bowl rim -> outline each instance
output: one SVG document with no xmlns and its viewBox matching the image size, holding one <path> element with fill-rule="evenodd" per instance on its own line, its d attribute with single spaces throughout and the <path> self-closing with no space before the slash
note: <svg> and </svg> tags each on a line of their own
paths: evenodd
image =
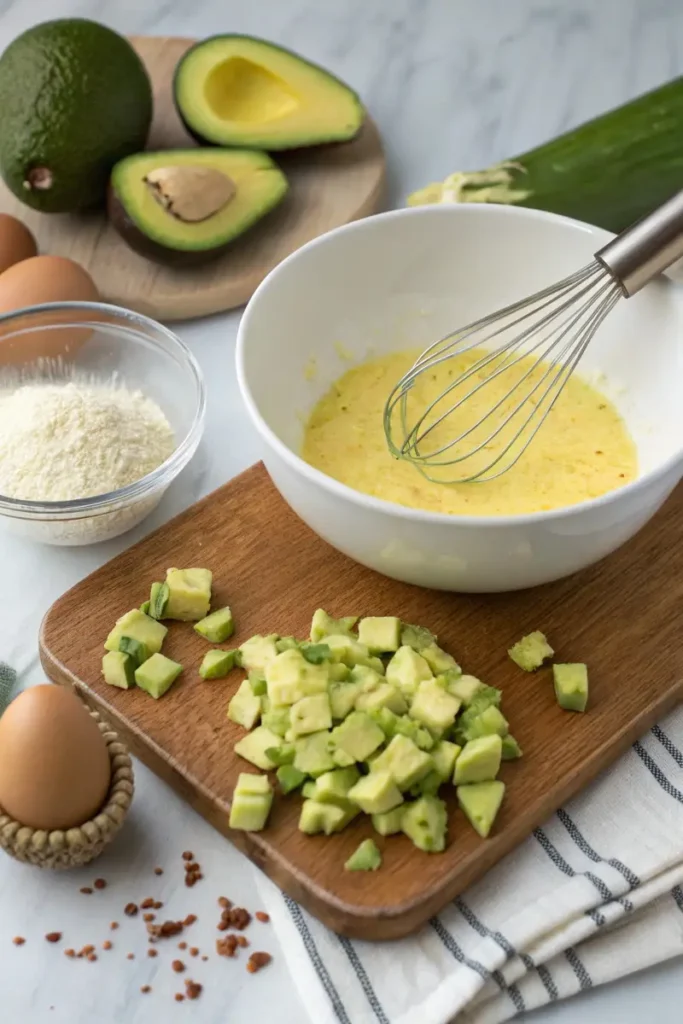
<svg viewBox="0 0 683 1024">
<path fill-rule="evenodd" d="M 42 518 L 77 519 L 94 514 L 103 514 L 136 502 L 161 486 L 168 486 L 190 460 L 202 436 L 206 411 L 206 386 L 199 363 L 186 344 L 172 331 L 151 317 L 115 304 L 100 302 L 68 301 L 39 304 L 22 308 L 0 315 L 0 325 L 36 314 L 45 314 L 68 311 L 93 311 L 92 320 L 78 320 L 79 326 L 101 327 L 106 322 L 100 315 L 106 313 L 113 315 L 121 322 L 114 325 L 119 329 L 125 329 L 125 320 L 133 327 L 142 326 L 162 335 L 176 353 L 180 355 L 185 368 L 193 379 L 197 400 L 192 421 L 185 435 L 176 445 L 166 460 L 148 474 L 119 489 L 88 497 L 59 501 L 45 501 L 13 498 L 0 494 L 0 513 L 23 518 L 37 517 Z M 59 327 L 69 326 L 67 322 L 60 322 Z"/>
<path fill-rule="evenodd" d="M 501 515 L 464 515 L 438 512 L 406 506 L 357 491 L 310 465 L 279 438 L 260 413 L 250 387 L 246 367 L 247 336 L 255 308 L 274 280 L 287 272 L 291 265 L 311 251 L 332 244 L 338 236 L 358 234 L 374 229 L 374 225 L 414 217 L 503 217 L 543 221 L 591 234 L 603 244 L 615 237 L 614 233 L 586 222 L 556 213 L 511 205 L 475 203 L 434 204 L 396 209 L 380 213 L 340 226 L 306 243 L 279 263 L 258 286 L 246 306 L 238 328 L 235 357 L 238 386 L 247 411 L 259 434 L 290 468 L 304 477 L 309 483 L 321 487 L 335 497 L 354 503 L 374 512 L 409 521 L 437 525 L 450 524 L 485 528 L 517 527 L 566 519 L 607 506 L 627 495 L 636 494 L 667 475 L 676 463 L 683 459 L 683 449 L 671 455 L 659 465 L 630 482 L 597 497 L 568 506 L 528 513 Z M 673 280 L 666 278 L 668 287 L 683 291 Z"/>
</svg>

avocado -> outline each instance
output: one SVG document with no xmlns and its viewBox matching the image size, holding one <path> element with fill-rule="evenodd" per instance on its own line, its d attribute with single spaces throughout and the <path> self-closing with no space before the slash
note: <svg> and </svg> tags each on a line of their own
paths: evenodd
<svg viewBox="0 0 683 1024">
<path fill-rule="evenodd" d="M 119 651 L 130 656 L 136 668 L 145 662 L 150 656 L 150 652 L 146 644 L 132 637 L 124 635 L 119 642 Z"/>
<path fill-rule="evenodd" d="M 331 742 L 357 761 L 363 761 L 383 743 L 385 738 L 382 730 L 366 712 L 354 711 L 338 726 L 333 729 L 331 735 Z"/>
<path fill-rule="evenodd" d="M 328 662 L 327 666 L 328 676 L 331 683 L 346 682 L 350 677 L 350 670 L 347 666 L 340 662 Z"/>
<path fill-rule="evenodd" d="M 407 704 L 401 692 L 397 687 L 385 682 L 383 682 L 372 690 L 359 694 L 354 705 L 357 710 L 363 710 L 367 711 L 386 708 L 396 715 L 404 714 L 407 710 Z"/>
<path fill-rule="evenodd" d="M 329 635 L 344 635 L 351 636 L 353 628 L 358 620 L 358 616 L 349 616 L 335 619 L 322 609 L 317 609 L 313 616 L 311 625 L 310 636 L 310 640 L 315 643 L 319 642 Z"/>
<path fill-rule="evenodd" d="M 545 660 L 553 656 L 554 651 L 541 631 L 536 631 L 524 636 L 508 650 L 509 657 L 524 671 L 531 672 L 540 667 Z"/>
<path fill-rule="evenodd" d="M 328 645 L 324 643 L 315 643 L 303 642 L 298 646 L 305 660 L 312 664 L 319 665 L 331 659 L 331 651 Z"/>
<path fill-rule="evenodd" d="M 456 760 L 460 753 L 462 748 L 460 746 L 445 740 L 441 740 L 433 749 L 430 754 L 434 767 L 436 773 L 442 782 L 450 780 L 453 775 Z"/>
<path fill-rule="evenodd" d="M 102 674 L 106 683 L 122 689 L 129 689 L 135 685 L 134 671 L 135 667 L 133 660 L 130 655 L 120 651 L 109 651 L 102 657 Z"/>
<path fill-rule="evenodd" d="M 400 618 L 386 616 L 384 617 L 367 617 L 360 620 L 358 628 L 358 637 L 360 642 L 368 646 L 371 654 L 395 653 L 400 646 L 401 626 Z"/>
<path fill-rule="evenodd" d="M 423 649 L 419 652 L 426 661 L 435 675 L 438 675 L 446 672 L 450 673 L 454 677 L 461 674 L 460 667 L 452 656 L 433 643 Z"/>
<path fill-rule="evenodd" d="M 321 774 L 316 781 L 316 800 L 323 803 L 336 803 L 346 807 L 349 801 L 349 792 L 360 779 L 360 774 L 355 765 L 337 769 Z"/>
<path fill-rule="evenodd" d="M 251 732 L 247 733 L 234 747 L 234 752 L 265 772 L 276 767 L 266 752 L 269 748 L 277 748 L 281 738 L 261 724 Z"/>
<path fill-rule="evenodd" d="M 396 735 L 385 749 L 372 763 L 371 773 L 388 771 L 401 791 L 407 790 L 421 779 L 435 766 L 430 755 L 419 749 L 408 737 Z"/>
<path fill-rule="evenodd" d="M 282 637 L 275 641 L 278 654 L 285 650 L 298 648 L 299 644 L 295 637 Z"/>
<path fill-rule="evenodd" d="M 348 792 L 348 799 L 359 806 L 367 814 L 377 814 L 391 810 L 403 802 L 403 798 L 390 772 L 386 771 L 374 771 L 362 777 Z"/>
<path fill-rule="evenodd" d="M 403 810 L 403 805 L 399 805 L 391 810 L 380 814 L 372 814 L 372 824 L 375 830 L 382 836 L 392 835 L 400 832 Z"/>
<path fill-rule="evenodd" d="M 229 822 L 230 828 L 247 831 L 259 831 L 264 828 L 273 802 L 273 792 L 268 778 L 264 775 L 255 775 L 247 773 L 240 773 L 233 795 Z"/>
<path fill-rule="evenodd" d="M 145 644 L 151 654 L 158 653 L 161 649 L 168 628 L 149 617 L 139 609 L 135 608 L 120 617 L 105 641 L 104 646 L 107 651 L 118 651 L 122 636 L 132 637 Z"/>
<path fill-rule="evenodd" d="M 408 793 L 411 797 L 418 798 L 424 795 L 430 795 L 437 796 L 440 788 L 444 781 L 438 772 L 433 768 L 426 776 L 409 789 Z"/>
<path fill-rule="evenodd" d="M 235 627 L 234 620 L 230 607 L 227 606 L 215 611 L 194 624 L 194 630 L 210 642 L 215 643 L 221 643 L 228 639 L 233 635 Z"/>
<path fill-rule="evenodd" d="M 308 780 L 302 785 L 301 793 L 305 800 L 314 800 L 317 788 L 317 784 L 315 780 Z"/>
<path fill-rule="evenodd" d="M 209 680 L 225 678 L 235 666 L 235 656 L 236 652 L 233 650 L 209 650 L 205 654 L 199 668 L 199 674 L 202 679 Z"/>
<path fill-rule="evenodd" d="M 182 671 L 182 666 L 159 653 L 155 653 L 135 670 L 135 680 L 138 686 L 157 700 L 166 693 Z"/>
<path fill-rule="evenodd" d="M 278 736 L 284 737 L 290 726 L 290 707 L 272 707 L 267 710 L 263 710 L 263 701 L 261 700 L 262 715 L 261 719 L 261 723 Z"/>
<path fill-rule="evenodd" d="M 239 648 L 241 663 L 245 669 L 265 671 L 267 665 L 277 657 L 278 652 L 275 645 L 276 634 L 266 636 L 256 635 L 243 643 Z"/>
<path fill-rule="evenodd" d="M 169 589 L 166 583 L 155 582 L 151 585 L 150 598 L 148 603 L 149 611 L 149 615 L 156 620 L 164 618 L 169 598 Z"/>
<path fill-rule="evenodd" d="M 498 779 L 458 786 L 457 791 L 457 797 L 460 806 L 472 825 L 481 837 L 486 838 L 489 834 L 503 799 L 505 791 L 505 784 Z"/>
<path fill-rule="evenodd" d="M 298 788 L 302 785 L 306 778 L 305 774 L 291 764 L 284 764 L 277 768 L 276 776 L 281 789 L 282 793 L 286 795 Z"/>
<path fill-rule="evenodd" d="M 381 866 L 382 860 L 381 854 L 378 848 L 372 839 L 365 839 L 358 847 L 345 863 L 345 870 L 352 871 L 365 870 L 376 870 Z"/>
<path fill-rule="evenodd" d="M 512 735 L 508 734 L 502 738 L 502 760 L 504 761 L 517 759 L 522 757 L 522 751 L 517 740 Z"/>
<path fill-rule="evenodd" d="M 304 697 L 291 705 L 290 714 L 291 731 L 294 737 L 298 737 L 304 735 L 330 729 L 332 725 L 332 718 L 328 693 L 318 693 L 311 696 Z"/>
<path fill-rule="evenodd" d="M 256 37 L 229 34 L 212 37 L 196 44 L 186 53 L 177 66 L 173 85 L 175 104 L 188 131 L 198 139 L 218 146 L 247 146 L 267 150 L 284 150 L 352 139 L 359 131 L 366 115 L 357 95 L 332 74 L 291 51 Z"/>
<path fill-rule="evenodd" d="M 283 742 L 282 744 L 276 747 L 269 747 L 264 752 L 274 765 L 280 766 L 293 764 L 295 749 L 292 743 Z"/>
<path fill-rule="evenodd" d="M 424 627 L 413 625 L 403 623 L 401 633 L 401 646 L 408 646 L 419 653 L 425 648 L 437 643 L 437 636 Z"/>
<path fill-rule="evenodd" d="M 425 795 L 414 801 L 404 806 L 401 822 L 402 830 L 418 848 L 426 852 L 442 852 L 446 846 L 447 816 L 446 805 L 444 801 L 433 795 Z"/>
<path fill-rule="evenodd" d="M 267 697 L 267 683 L 264 674 L 257 670 L 253 670 L 248 673 L 248 681 L 253 694 L 258 697 L 264 697 L 268 703 L 267 706 L 269 707 L 269 700 Z M 264 706 L 263 701 L 262 703 L 262 709 Z"/>
<path fill-rule="evenodd" d="M 227 715 L 230 720 L 249 730 L 253 729 L 261 716 L 261 703 L 259 698 L 254 694 L 248 679 L 244 679 L 230 701 L 228 707 Z M 205 657 L 215 654 L 220 652 L 209 651 Z"/>
<path fill-rule="evenodd" d="M 507 721 L 496 705 L 490 705 L 474 717 L 467 720 L 466 724 L 462 729 L 463 738 L 467 741 L 495 733 L 503 737 L 507 734 L 509 730 Z"/>
<path fill-rule="evenodd" d="M 470 729 L 477 718 L 490 706 L 499 707 L 502 696 L 501 691 L 493 687 L 482 685 L 477 690 L 474 696 L 455 724 L 454 735 L 455 741 L 461 744 L 475 737 L 470 735 Z"/>
<path fill-rule="evenodd" d="M 446 673 L 443 678 L 445 678 L 447 691 L 460 699 L 466 707 L 475 699 L 477 692 L 481 690 L 484 685 L 480 680 L 473 676 L 469 675 L 451 675 L 451 673 Z"/>
<path fill-rule="evenodd" d="M 398 718 L 394 725 L 394 732 L 404 736 L 411 740 L 420 750 L 429 751 L 433 748 L 436 742 L 429 730 L 419 725 L 417 721 L 412 719 L 409 716 L 405 715 Z"/>
<path fill-rule="evenodd" d="M 432 671 L 426 661 L 411 646 L 402 645 L 389 661 L 386 670 L 387 681 L 399 687 L 404 696 L 407 700 L 411 700 L 415 694 L 420 682 L 433 678 Z"/>
<path fill-rule="evenodd" d="M 380 674 L 383 674 L 383 666 L 380 660 L 371 655 L 368 647 L 354 638 L 344 634 L 331 634 L 324 639 L 330 649 L 332 660 L 336 662 L 341 662 L 350 668 L 361 666 L 372 667 L 377 671 L 379 662 Z"/>
<path fill-rule="evenodd" d="M 69 212 L 104 204 L 110 171 L 119 160 L 144 148 L 152 119 L 152 91 L 149 77 L 138 55 L 127 40 L 102 24 L 79 18 L 66 18 L 40 23 L 17 37 L 0 56 L 0 105 L 2 109 L 2 131 L 0 135 L 0 173 L 11 192 L 25 204 L 45 213 Z"/>
<path fill-rule="evenodd" d="M 585 711 L 588 700 L 588 677 L 586 664 L 578 663 L 572 664 L 557 664 L 553 665 L 554 686 L 557 703 L 565 710 L 581 712 Z"/>
<path fill-rule="evenodd" d="M 112 172 L 107 202 L 108 216 L 113 226 L 132 249 L 157 262 L 182 266 L 201 263 L 218 255 L 281 202 L 289 188 L 286 177 L 267 154 L 250 150 L 197 149 L 137 153 L 117 163 Z"/>
<path fill-rule="evenodd" d="M 354 708 L 355 702 L 362 690 L 362 683 L 350 681 L 333 684 L 330 686 L 329 693 L 332 717 L 336 720 L 343 720 Z"/>
<path fill-rule="evenodd" d="M 419 683 L 409 711 L 410 716 L 429 728 L 441 732 L 451 727 L 461 706 L 461 701 L 447 692 L 433 678 Z"/>
<path fill-rule="evenodd" d="M 314 799 L 304 799 L 299 822 L 299 829 L 304 832 L 310 834 L 322 832 L 327 835 L 340 831 L 355 817 L 360 813 L 358 808 L 350 803 L 343 807 L 333 803 L 322 803 Z"/>
<path fill-rule="evenodd" d="M 140 605 L 140 609 L 144 614 L 148 615 L 150 610 L 150 601 L 146 600 Z"/>
<path fill-rule="evenodd" d="M 369 711 L 370 716 L 383 731 L 386 738 L 390 740 L 396 733 L 396 727 L 400 717 L 388 708 L 388 707 L 371 708 Z"/>
<path fill-rule="evenodd" d="M 291 705 L 305 697 L 317 694 L 326 694 L 328 687 L 328 672 L 325 664 L 314 665 L 307 661 L 299 649 L 291 649 L 275 655 L 265 666 L 268 694 L 274 705 Z"/>
<path fill-rule="evenodd" d="M 168 598 L 164 614 L 166 618 L 184 621 L 197 621 L 208 615 L 210 606 L 212 579 L 211 570 L 200 568 L 181 569 L 169 568 L 166 575 L 166 584 L 168 588 Z"/>
<path fill-rule="evenodd" d="M 359 664 L 353 666 L 349 671 L 349 681 L 360 684 L 363 692 L 370 692 L 378 687 L 384 680 L 383 674 L 366 665 Z"/>
<path fill-rule="evenodd" d="M 330 747 L 330 734 L 326 730 L 301 737 L 295 741 L 295 752 L 294 765 L 307 775 L 317 777 L 338 767 L 334 760 Z"/>
<path fill-rule="evenodd" d="M 502 740 L 498 734 L 491 734 L 467 742 L 456 760 L 453 781 L 456 786 L 463 784 L 493 780 L 499 771 L 502 754 Z"/>
</svg>

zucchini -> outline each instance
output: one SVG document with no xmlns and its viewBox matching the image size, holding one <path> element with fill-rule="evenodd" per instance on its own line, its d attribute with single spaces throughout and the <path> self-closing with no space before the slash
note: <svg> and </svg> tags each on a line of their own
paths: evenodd
<svg viewBox="0 0 683 1024">
<path fill-rule="evenodd" d="M 661 204 L 683 186 L 683 77 L 679 77 L 528 152 L 483 171 L 458 172 L 409 196 L 407 202 L 410 206 L 437 203 L 482 202 L 524 206 L 569 216 L 618 233 Z"/>
</svg>

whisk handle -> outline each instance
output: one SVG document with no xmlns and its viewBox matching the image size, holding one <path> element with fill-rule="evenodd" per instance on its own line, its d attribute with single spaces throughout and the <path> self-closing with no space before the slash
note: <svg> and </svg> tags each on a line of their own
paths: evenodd
<svg viewBox="0 0 683 1024">
<path fill-rule="evenodd" d="M 597 252 L 595 256 L 607 269 L 619 284 L 627 297 L 632 296 L 655 276 L 683 256 L 683 191 L 679 191 L 665 203 L 627 229 Z"/>
</svg>

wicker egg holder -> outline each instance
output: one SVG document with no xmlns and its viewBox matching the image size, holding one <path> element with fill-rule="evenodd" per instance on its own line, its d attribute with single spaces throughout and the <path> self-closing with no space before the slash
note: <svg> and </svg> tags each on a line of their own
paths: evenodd
<svg viewBox="0 0 683 1024">
<path fill-rule="evenodd" d="M 107 799 L 100 812 L 90 820 L 80 826 L 66 830 L 45 831 L 25 826 L 11 818 L 0 808 L 0 847 L 17 860 L 43 868 L 62 870 L 83 866 L 96 858 L 112 840 L 123 824 L 133 798 L 134 784 L 132 761 L 125 746 L 108 724 L 101 719 L 98 713 L 88 708 L 90 715 L 94 718 L 107 745 L 111 767 L 111 780 Z"/>
</svg>

